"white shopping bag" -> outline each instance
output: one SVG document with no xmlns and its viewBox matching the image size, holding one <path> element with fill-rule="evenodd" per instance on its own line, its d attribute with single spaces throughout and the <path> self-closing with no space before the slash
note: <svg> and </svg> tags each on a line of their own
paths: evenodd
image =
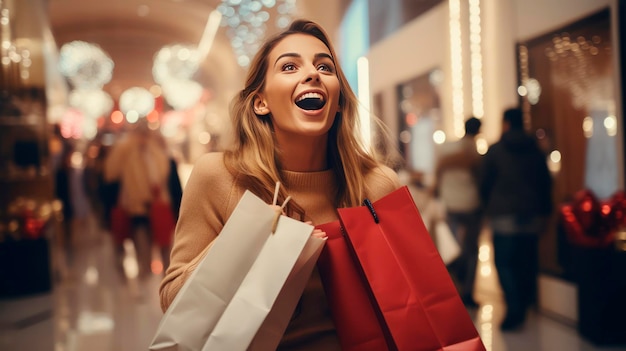
<svg viewBox="0 0 626 351">
<path fill-rule="evenodd" d="M 298 302 L 315 266 L 324 246 L 325 240 L 311 237 L 307 243 L 285 283 L 274 305 L 252 341 L 248 349 L 250 351 L 264 351 L 276 349 L 291 319 L 295 307 Z"/>
<path fill-rule="evenodd" d="M 443 220 L 438 220 L 435 225 L 436 246 L 443 261 L 447 265 L 454 261 L 461 253 L 461 248 L 450 228 L 448 224 Z"/>
<path fill-rule="evenodd" d="M 321 246 L 324 240 L 310 237 L 314 227 L 282 215 L 273 234 L 272 227 L 276 214 L 275 210 L 247 190 L 206 255 L 181 289 L 163 317 L 149 350 L 196 351 L 203 350 L 246 350 L 264 322 L 292 270 L 304 250 L 304 254 L 316 254 L 303 249 L 312 238 Z M 297 303 L 297 298 L 279 317 L 288 321 Z M 308 280 L 312 271 L 312 267 L 308 272 L 302 268 L 296 279 Z M 271 341 L 278 344 L 284 329 Z M 302 283 L 301 290 L 292 292 L 299 296 L 305 287 Z M 283 306 L 284 301 L 279 301 L 277 305 Z M 308 261 L 311 256 L 300 260 Z M 210 346 L 217 341 L 216 347 Z"/>
</svg>

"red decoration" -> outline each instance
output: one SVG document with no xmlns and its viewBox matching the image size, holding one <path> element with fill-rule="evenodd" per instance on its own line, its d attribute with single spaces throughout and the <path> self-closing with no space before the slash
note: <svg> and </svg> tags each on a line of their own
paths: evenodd
<svg viewBox="0 0 626 351">
<path fill-rule="evenodd" d="M 561 218 L 567 235 L 571 242 L 579 246 L 592 247 L 607 247 L 614 241 L 615 233 L 622 227 L 626 226 L 626 193 L 622 191 L 615 194 L 607 201 L 599 201 L 591 191 L 584 189 L 575 194 L 574 201 L 561 207 Z"/>
<path fill-rule="evenodd" d="M 23 233 L 27 239 L 37 239 L 42 237 L 44 228 L 46 223 L 44 220 L 31 217 L 29 217 L 24 220 Z"/>
<path fill-rule="evenodd" d="M 616 193 L 611 197 L 610 201 L 610 205 L 612 210 L 610 219 L 612 228 L 617 229 L 626 227 L 626 191 L 621 191 Z"/>
</svg>

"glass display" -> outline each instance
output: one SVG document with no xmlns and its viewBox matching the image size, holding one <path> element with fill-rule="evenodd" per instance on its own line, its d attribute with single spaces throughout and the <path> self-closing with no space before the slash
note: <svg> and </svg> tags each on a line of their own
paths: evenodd
<svg viewBox="0 0 626 351">
<path fill-rule="evenodd" d="M 619 170 L 616 108 L 614 87 L 615 65 L 613 53 L 610 12 L 606 9 L 565 27 L 555 30 L 549 34 L 518 44 L 519 62 L 520 94 L 525 113 L 526 125 L 537 137 L 546 154 L 554 179 L 554 200 L 555 214 L 554 223 L 543 238 L 540 246 L 543 271 L 568 277 L 570 268 L 569 243 L 558 230 L 558 214 L 560 206 L 573 200 L 577 193 L 583 190 L 590 191 L 601 201 L 610 198 L 618 189 Z"/>
</svg>

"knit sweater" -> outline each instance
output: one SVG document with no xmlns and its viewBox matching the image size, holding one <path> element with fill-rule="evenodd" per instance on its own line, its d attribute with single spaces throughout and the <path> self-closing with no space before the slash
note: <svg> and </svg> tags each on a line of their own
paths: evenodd
<svg viewBox="0 0 626 351">
<path fill-rule="evenodd" d="M 178 292 L 206 253 L 211 243 L 219 233 L 246 189 L 238 185 L 233 177 L 225 167 L 222 153 L 209 153 L 198 160 L 191 174 L 184 190 L 171 258 L 171 263 L 160 286 L 161 307 L 165 312 Z M 279 346 L 279 350 L 340 350 L 324 292 L 317 270 L 315 270 L 306 286 L 297 309 Z M 330 222 L 338 219 L 333 200 L 337 191 L 337 185 L 331 170 L 316 172 L 298 172 L 284 171 L 282 175 L 285 179 L 287 194 L 305 210 L 305 220 L 312 221 L 314 225 Z M 367 185 L 366 192 L 369 199 L 375 201 L 399 187 L 400 183 L 394 171 L 385 166 L 381 166 L 368 174 L 366 180 Z"/>
</svg>

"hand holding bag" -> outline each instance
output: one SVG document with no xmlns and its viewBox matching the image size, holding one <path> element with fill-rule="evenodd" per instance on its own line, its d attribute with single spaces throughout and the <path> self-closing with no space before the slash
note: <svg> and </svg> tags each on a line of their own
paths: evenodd
<svg viewBox="0 0 626 351">
<path fill-rule="evenodd" d="M 333 256 L 323 252 L 320 258 L 320 269 L 332 310 L 342 347 L 346 350 L 389 350 L 416 351 L 429 350 L 482 351 L 486 350 L 462 302 L 439 254 L 406 187 L 402 187 L 368 206 L 338 209 L 342 233 L 346 243 L 347 253 L 335 252 L 335 256 L 349 257 L 355 268 L 351 275 L 357 274 L 362 283 L 349 285 L 341 282 L 341 288 L 337 288 L 338 279 L 331 276 L 337 272 L 339 260 L 329 260 Z M 361 331 L 345 323 L 355 311 L 346 309 L 334 300 L 356 299 L 357 294 L 360 301 L 368 301 L 373 312 L 364 314 L 360 324 L 369 326 L 372 331 L 368 336 L 358 335 Z M 370 338 L 379 344 L 384 342 L 386 346 L 375 348 L 354 347 L 350 343 L 358 339 L 362 340 Z M 335 247 L 329 241 L 328 252 Z M 344 276 L 350 273 L 343 269 Z"/>
<path fill-rule="evenodd" d="M 274 234 L 272 229 L 276 222 L 277 212 L 250 192 L 246 191 L 206 255 L 185 283 L 163 317 L 149 350 L 252 350 L 254 345 L 278 345 L 288 322 L 313 268 L 311 261 L 315 262 L 325 240 L 310 237 L 314 227 L 285 216 L 280 216 Z M 290 291 L 283 295 L 283 286 L 290 286 Z M 276 306 L 281 313 L 273 313 Z"/>
</svg>

